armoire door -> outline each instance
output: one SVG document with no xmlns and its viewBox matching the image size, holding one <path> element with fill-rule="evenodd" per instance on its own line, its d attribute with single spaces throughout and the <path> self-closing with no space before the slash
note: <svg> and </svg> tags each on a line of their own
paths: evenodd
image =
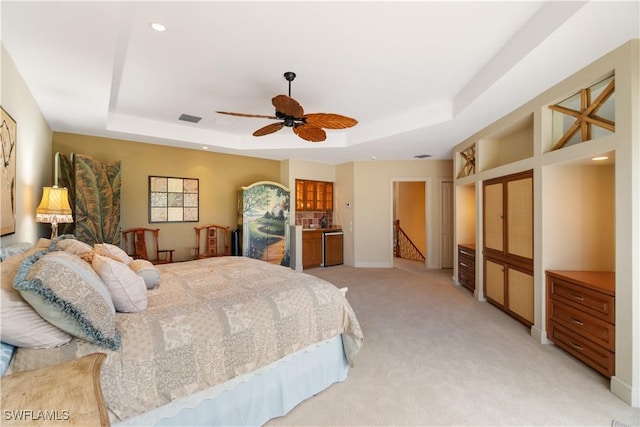
<svg viewBox="0 0 640 427">
<path fill-rule="evenodd" d="M 534 283 L 532 274 L 512 268 L 507 267 L 507 310 L 531 324 L 534 324 Z"/>
<path fill-rule="evenodd" d="M 504 308 L 505 300 L 505 278 L 504 265 L 485 258 L 485 272 L 484 289 L 485 297 L 490 301 Z"/>
<path fill-rule="evenodd" d="M 504 226 L 503 199 L 503 183 L 499 182 L 492 184 L 488 184 L 484 186 L 484 245 L 485 249 L 491 249 L 502 253 L 504 249 Z"/>
<path fill-rule="evenodd" d="M 533 259 L 533 179 L 531 175 L 520 179 L 511 180 L 507 182 L 507 213 L 506 218 L 507 222 L 506 227 L 508 231 L 507 236 L 507 254 L 521 257 L 529 259 Z"/>
</svg>

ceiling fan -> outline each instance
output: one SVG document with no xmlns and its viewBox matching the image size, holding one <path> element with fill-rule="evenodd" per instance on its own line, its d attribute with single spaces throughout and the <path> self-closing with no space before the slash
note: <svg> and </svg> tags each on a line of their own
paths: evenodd
<svg viewBox="0 0 640 427">
<path fill-rule="evenodd" d="M 289 83 L 289 96 L 283 95 L 278 95 L 272 98 L 272 103 L 276 110 L 274 116 L 217 111 L 217 113 L 235 116 L 272 119 L 282 121 L 276 123 L 272 123 L 253 132 L 253 136 L 264 136 L 278 131 L 284 127 L 291 127 L 294 133 L 303 139 L 313 142 L 318 142 L 326 140 L 326 133 L 323 129 L 345 129 L 356 125 L 358 121 L 352 118 L 332 113 L 325 113 L 305 114 L 302 106 L 295 100 L 291 96 L 291 83 L 297 75 L 293 72 L 287 72 L 283 75 Z"/>
</svg>

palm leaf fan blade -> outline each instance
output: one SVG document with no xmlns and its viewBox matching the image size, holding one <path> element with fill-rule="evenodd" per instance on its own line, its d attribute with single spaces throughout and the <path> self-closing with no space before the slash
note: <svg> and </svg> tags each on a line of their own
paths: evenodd
<svg viewBox="0 0 640 427">
<path fill-rule="evenodd" d="M 307 114 L 304 118 L 307 124 L 317 127 L 329 129 L 345 129 L 356 125 L 358 121 L 349 117 L 332 113 L 317 113 L 315 114 Z"/>
<path fill-rule="evenodd" d="M 272 103 L 276 109 L 276 111 L 281 113 L 287 116 L 298 118 L 302 117 L 304 113 L 303 107 L 295 100 L 285 95 L 278 95 L 272 98 Z"/>
<path fill-rule="evenodd" d="M 252 114 L 238 113 L 232 112 L 216 111 L 216 113 L 221 114 L 235 116 L 242 117 L 257 118 L 278 119 L 278 117 L 271 115 L 262 115 Z"/>
<path fill-rule="evenodd" d="M 300 124 L 293 127 L 293 132 L 301 138 L 311 142 L 320 142 L 326 140 L 326 132 L 322 129 L 318 127 L 306 124 Z"/>
<path fill-rule="evenodd" d="M 267 135 L 278 131 L 284 127 L 284 123 L 278 122 L 280 123 L 273 123 L 263 127 L 257 130 L 253 133 L 253 136 L 257 136 L 255 137 Z"/>
</svg>

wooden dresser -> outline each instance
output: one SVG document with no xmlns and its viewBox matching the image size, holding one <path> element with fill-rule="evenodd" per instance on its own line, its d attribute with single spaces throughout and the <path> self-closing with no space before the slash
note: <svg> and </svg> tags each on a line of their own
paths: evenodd
<svg viewBox="0 0 640 427">
<path fill-rule="evenodd" d="M 458 283 L 473 292 L 475 291 L 475 270 L 476 250 L 474 244 L 458 244 Z"/>
<path fill-rule="evenodd" d="M 615 273 L 596 271 L 550 271 L 546 271 L 547 297 L 546 303 L 547 313 L 547 337 L 558 346 L 609 378 L 615 374 Z"/>
</svg>

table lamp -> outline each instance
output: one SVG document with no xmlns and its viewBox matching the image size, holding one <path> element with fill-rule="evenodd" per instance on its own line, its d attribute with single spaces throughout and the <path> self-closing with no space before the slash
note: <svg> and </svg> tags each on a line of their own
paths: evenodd
<svg viewBox="0 0 640 427">
<path fill-rule="evenodd" d="M 43 193 L 42 198 L 36 212 L 36 222 L 51 223 L 52 229 L 51 239 L 56 238 L 58 234 L 57 227 L 57 223 L 69 223 L 73 222 L 72 211 L 68 199 L 68 192 L 66 188 L 61 188 L 55 186 L 51 187 L 43 187 Z"/>
</svg>

